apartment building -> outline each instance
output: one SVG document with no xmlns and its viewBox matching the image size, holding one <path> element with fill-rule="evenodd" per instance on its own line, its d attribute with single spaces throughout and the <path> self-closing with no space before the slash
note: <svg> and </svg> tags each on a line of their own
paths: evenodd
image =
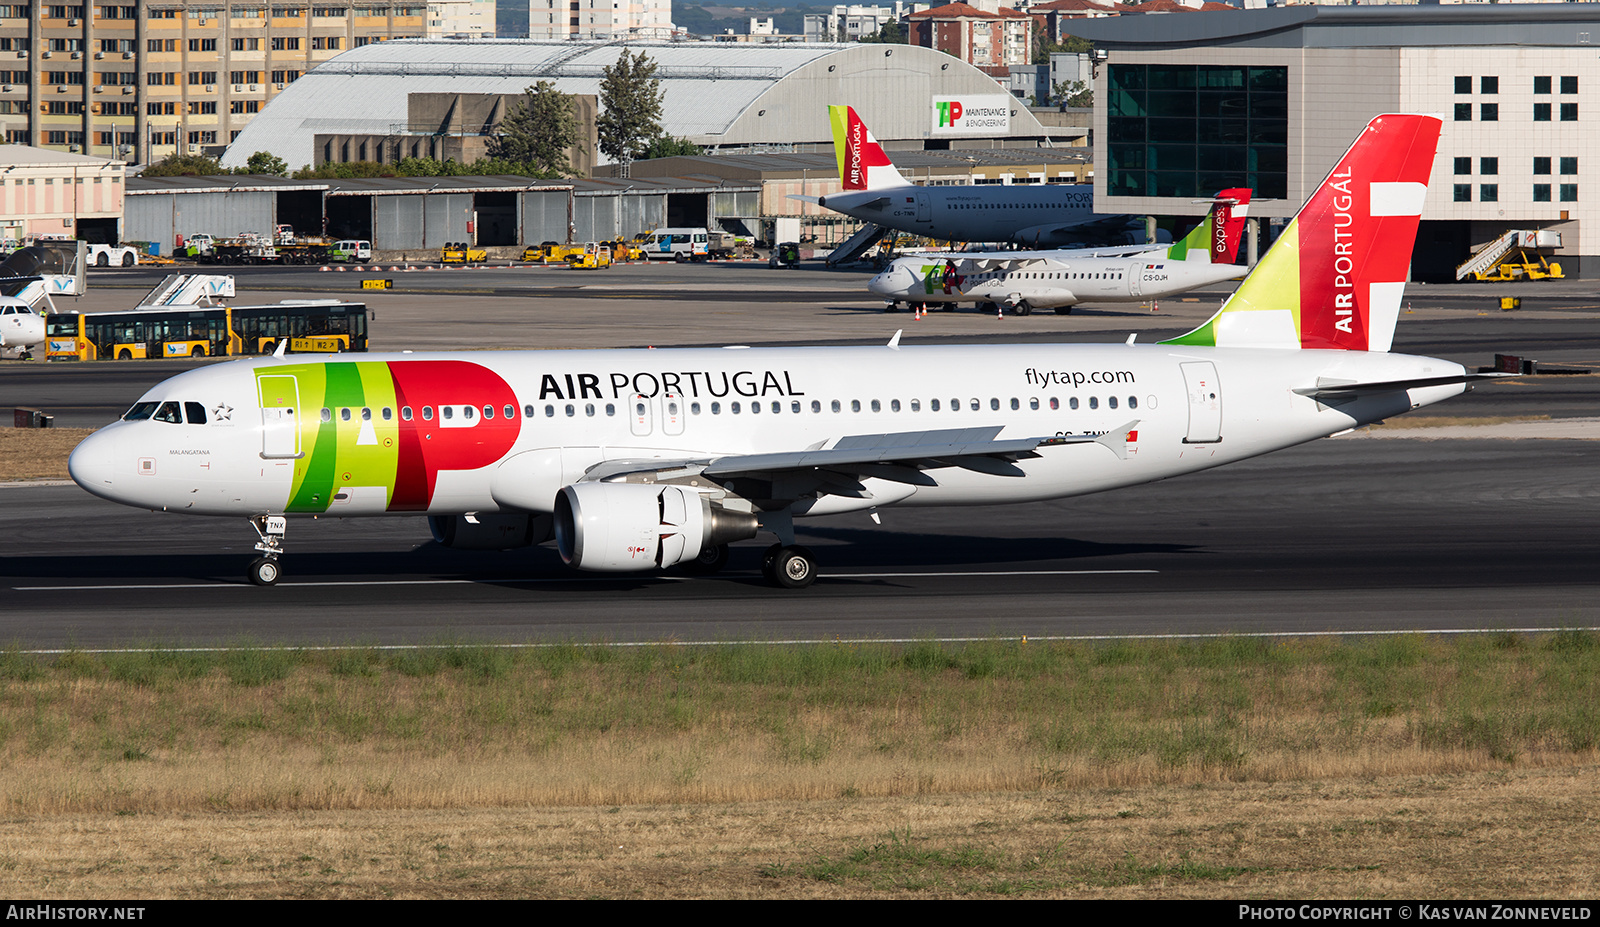
<svg viewBox="0 0 1600 927">
<path fill-rule="evenodd" d="M 7 142 L 144 163 L 176 153 L 218 154 L 273 97 L 318 64 L 349 49 L 392 38 L 424 36 L 428 6 L 419 0 L 289 3 L 155 0 L 133 4 L 0 3 L 0 131 Z"/>
<path fill-rule="evenodd" d="M 667 39 L 673 32 L 670 0 L 528 0 L 528 26 L 527 37 L 539 40 L 651 38 Z"/>
</svg>

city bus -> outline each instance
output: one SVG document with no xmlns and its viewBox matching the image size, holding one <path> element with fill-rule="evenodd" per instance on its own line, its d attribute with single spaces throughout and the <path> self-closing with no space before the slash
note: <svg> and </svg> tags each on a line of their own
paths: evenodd
<svg viewBox="0 0 1600 927">
<path fill-rule="evenodd" d="M 46 317 L 47 356 L 51 359 L 132 359 L 254 355 L 271 354 L 285 338 L 289 340 L 288 351 L 306 353 L 366 352 L 368 345 L 366 305 L 331 300 L 292 300 L 260 306 L 162 307 L 100 312 L 54 312 Z"/>
</svg>

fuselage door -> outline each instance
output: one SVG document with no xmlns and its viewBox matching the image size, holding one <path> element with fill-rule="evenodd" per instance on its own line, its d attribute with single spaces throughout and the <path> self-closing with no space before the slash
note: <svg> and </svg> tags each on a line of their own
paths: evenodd
<svg viewBox="0 0 1600 927">
<path fill-rule="evenodd" d="M 631 430 L 633 435 L 638 436 L 649 435 L 653 429 L 652 400 L 640 393 L 635 393 L 628 399 Z"/>
<path fill-rule="evenodd" d="M 929 222 L 931 213 L 929 193 L 924 189 L 918 188 L 915 195 L 916 199 L 916 222 Z"/>
<path fill-rule="evenodd" d="M 299 400 L 297 378 L 292 375 L 262 375 L 258 379 L 262 417 L 262 458 L 297 458 L 301 456 L 298 420 L 303 413 Z"/>
<path fill-rule="evenodd" d="M 684 403 L 681 395 L 673 391 L 662 394 L 662 412 L 661 416 L 664 434 L 673 436 L 683 434 L 684 428 Z"/>
<path fill-rule="evenodd" d="M 1185 443 L 1215 443 L 1220 441 L 1221 413 L 1220 387 L 1215 366 L 1212 362 L 1187 362 L 1181 364 L 1189 399 L 1188 429 Z"/>
</svg>

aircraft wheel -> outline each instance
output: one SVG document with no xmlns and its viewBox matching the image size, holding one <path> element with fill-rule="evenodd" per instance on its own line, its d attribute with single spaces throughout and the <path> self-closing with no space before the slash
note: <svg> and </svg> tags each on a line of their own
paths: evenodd
<svg viewBox="0 0 1600 927">
<path fill-rule="evenodd" d="M 281 567 L 276 559 L 263 557 L 252 560 L 247 569 L 247 577 L 252 584 L 260 586 L 272 586 L 278 582 L 282 574 Z"/>
<path fill-rule="evenodd" d="M 730 555 L 728 545 L 724 544 L 702 550 L 696 558 L 683 562 L 680 566 L 684 572 L 693 575 L 711 575 L 721 571 L 729 561 Z"/>
<path fill-rule="evenodd" d="M 1073 306 L 1058 306 L 1060 307 L 1055 307 L 1054 312 L 1059 315 L 1067 315 L 1071 314 L 1073 310 Z"/>
<path fill-rule="evenodd" d="M 885 313 L 895 313 L 900 311 L 899 303 L 895 301 L 886 301 L 884 308 Z"/>
<path fill-rule="evenodd" d="M 1027 316 L 1031 315 L 1032 307 L 1025 301 L 1018 303 L 1014 308 L 1014 313 L 1019 316 Z"/>
<path fill-rule="evenodd" d="M 797 545 L 781 547 L 773 557 L 771 572 L 771 580 L 781 588 L 798 589 L 808 587 L 816 578 L 816 561 L 814 555 L 805 547 Z"/>
</svg>

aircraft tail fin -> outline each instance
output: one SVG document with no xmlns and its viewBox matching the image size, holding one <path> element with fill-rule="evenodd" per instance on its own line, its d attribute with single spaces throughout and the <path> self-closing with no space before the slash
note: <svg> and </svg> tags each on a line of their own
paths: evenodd
<svg viewBox="0 0 1600 927">
<path fill-rule="evenodd" d="M 1213 200 L 1213 208 L 1202 221 L 1182 239 L 1168 248 L 1167 259 L 1201 262 L 1206 261 L 1215 264 L 1231 264 L 1235 262 L 1241 242 L 1252 191 L 1248 188 L 1231 188 L 1219 192 Z"/>
<path fill-rule="evenodd" d="M 1441 127 L 1438 117 L 1414 114 L 1387 114 L 1374 117 L 1235 293 L 1212 318 L 1195 330 L 1164 343 L 1188 345 L 1388 351 L 1391 345 Z"/>
<path fill-rule="evenodd" d="M 884 150 L 850 106 L 833 105 L 829 107 L 840 180 L 845 191 L 873 190 L 910 185 L 895 168 Z"/>
</svg>

